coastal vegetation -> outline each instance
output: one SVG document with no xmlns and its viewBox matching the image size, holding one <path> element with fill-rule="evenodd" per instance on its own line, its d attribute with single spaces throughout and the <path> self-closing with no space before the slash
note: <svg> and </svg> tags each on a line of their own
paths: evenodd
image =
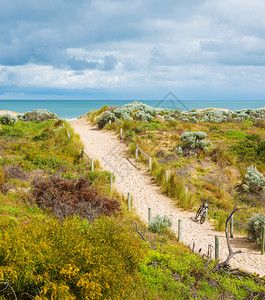
<svg viewBox="0 0 265 300">
<path fill-rule="evenodd" d="M 119 135 L 122 128 L 123 139 L 128 145 L 129 152 L 134 156 L 137 143 L 145 153 L 152 157 L 152 165 L 151 172 L 156 181 L 161 187 L 162 191 L 174 199 L 177 205 L 187 209 L 197 209 L 201 197 L 212 202 L 209 212 L 209 218 L 213 219 L 216 230 L 224 230 L 226 218 L 236 203 L 242 207 L 247 205 L 248 209 L 239 211 L 235 217 L 235 227 L 237 231 L 247 233 L 247 221 L 254 214 L 265 212 L 264 207 L 265 196 L 264 183 L 265 163 L 265 108 L 255 109 L 245 109 L 233 112 L 232 111 L 215 109 L 195 110 L 188 112 L 154 108 L 144 104 L 135 102 L 119 108 L 104 106 L 99 113 L 93 111 L 88 114 L 88 120 L 97 123 L 98 127 L 116 131 Z M 147 165 L 145 158 L 140 156 L 138 160 Z"/>
<path fill-rule="evenodd" d="M 262 299 L 265 293 L 264 282 L 257 277 L 239 276 L 215 270 L 216 262 L 201 257 L 177 241 L 169 228 L 171 224 L 169 218 L 159 216 L 155 218 L 148 229 L 134 214 L 127 211 L 124 198 L 115 191 L 110 189 L 110 173 L 101 169 L 99 163 L 95 162 L 93 172 L 89 162 L 81 158 L 82 143 L 67 122 L 52 115 L 40 119 L 39 116 L 48 114 L 28 113 L 28 117 L 18 118 L 12 123 L 1 121 L 0 136 L 0 299 L 194 299 L 220 299 L 224 298 L 243 299 L 254 297 Z M 189 197 L 180 196 L 183 191 L 185 196 L 186 178 L 175 172 L 189 164 L 194 164 L 197 178 L 210 174 L 209 168 L 218 164 L 224 169 L 231 164 L 235 168 L 242 165 L 242 171 L 249 161 L 238 162 L 234 152 L 228 153 L 222 148 L 216 148 L 211 130 L 206 126 L 196 128 L 196 132 L 207 132 L 207 139 L 212 141 L 214 147 L 205 150 L 193 148 L 196 154 L 176 154 L 175 149 L 183 143 L 178 138 L 187 128 L 191 129 L 192 125 L 187 123 L 185 128 L 175 120 L 166 121 L 157 119 L 160 115 L 150 111 L 146 112 L 153 118 L 150 122 L 127 120 L 120 123 L 106 123 L 105 128 L 118 130 L 122 126 L 126 139 L 131 150 L 135 149 L 135 143 L 139 143 L 144 149 L 156 157 L 152 166 L 152 171 L 157 180 L 169 195 L 176 198 L 184 206 L 185 201 L 190 204 L 198 198 L 195 188 L 202 192 L 205 187 L 192 185 L 197 182 L 190 179 Z M 256 158 L 255 163 L 261 175 L 264 170 L 260 158 Z M 99 112 L 91 112 L 95 121 L 108 108 L 106 107 Z M 172 170 L 169 179 L 165 183 L 165 170 Z M 199 165 L 196 161 L 209 161 L 212 165 Z M 242 188 L 242 195 L 249 195 L 249 191 Z M 235 136 L 230 141 L 244 140 Z M 206 135 L 199 133 L 203 138 L 198 141 L 206 139 Z M 171 144 L 163 144 L 166 138 Z M 259 134 L 260 126 L 254 134 Z M 158 148 L 153 145 L 155 140 Z"/>
</svg>

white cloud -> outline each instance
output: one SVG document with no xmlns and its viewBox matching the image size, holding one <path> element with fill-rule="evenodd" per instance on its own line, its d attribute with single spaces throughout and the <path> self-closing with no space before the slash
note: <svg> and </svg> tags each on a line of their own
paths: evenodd
<svg viewBox="0 0 265 300">
<path fill-rule="evenodd" d="M 15 1 L 0 0 L 2 9 L 0 13 L 0 86 L 64 88 L 69 89 L 104 88 L 136 88 L 140 89 L 165 88 L 199 88 L 219 87 L 224 89 L 241 88 L 251 93 L 254 89 L 264 91 L 265 51 L 265 1 L 227 0 L 222 1 L 210 0 L 168 1 L 167 5 L 159 0 L 138 0 L 130 1 L 110 0 L 74 1 L 60 0 L 56 2 L 49 0 L 37 6 L 36 1 Z"/>
</svg>

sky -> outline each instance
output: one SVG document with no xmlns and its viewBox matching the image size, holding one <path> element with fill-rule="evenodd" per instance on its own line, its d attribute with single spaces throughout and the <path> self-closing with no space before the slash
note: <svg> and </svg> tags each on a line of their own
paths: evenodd
<svg viewBox="0 0 265 300">
<path fill-rule="evenodd" d="M 182 100 L 211 99 L 219 100 L 265 99 L 265 0 L 164 0 L 44 0 L 0 0 L 0 99 L 161 99 L 170 91 Z"/>
</svg>

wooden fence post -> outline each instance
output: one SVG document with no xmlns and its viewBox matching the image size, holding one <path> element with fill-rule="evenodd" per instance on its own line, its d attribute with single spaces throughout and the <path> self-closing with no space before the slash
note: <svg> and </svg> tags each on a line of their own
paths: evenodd
<svg viewBox="0 0 265 300">
<path fill-rule="evenodd" d="M 265 226 L 262 227 L 261 236 L 261 252 L 262 256 L 264 254 L 264 250 L 265 244 L 264 246 L 265 242 Z"/>
<path fill-rule="evenodd" d="M 94 171 L 94 162 L 92 157 L 91 160 L 91 171 Z"/>
<path fill-rule="evenodd" d="M 130 213 L 131 209 L 131 193 L 128 193 L 128 210 Z"/>
<path fill-rule="evenodd" d="M 180 218 L 178 221 L 178 242 L 181 242 L 182 240 L 182 221 Z"/>
<path fill-rule="evenodd" d="M 81 153 L 81 158 L 84 159 L 84 148 L 82 148 Z"/>
<path fill-rule="evenodd" d="M 137 160 L 138 156 L 138 144 L 136 144 L 136 153 L 135 151 L 136 154 L 135 155 Z"/>
<path fill-rule="evenodd" d="M 230 220 L 230 238 L 233 238 L 234 237 L 233 232 L 234 227 L 233 220 L 233 214 Z"/>
<path fill-rule="evenodd" d="M 168 171 L 166 169 L 165 174 L 165 180 L 167 183 L 168 179 Z"/>
<path fill-rule="evenodd" d="M 219 236 L 215 236 L 215 259 L 216 261 L 219 257 Z"/>
<path fill-rule="evenodd" d="M 151 215 L 151 208 L 148 208 L 148 225 L 150 225 L 152 216 Z"/>
<path fill-rule="evenodd" d="M 110 188 L 112 191 L 113 183 L 113 175 L 111 173 L 110 178 Z"/>
<path fill-rule="evenodd" d="M 122 140 L 123 133 L 123 129 L 121 127 L 120 129 L 120 137 Z"/>
<path fill-rule="evenodd" d="M 149 158 L 149 170 L 151 170 L 152 166 L 152 160 L 150 156 Z"/>
</svg>

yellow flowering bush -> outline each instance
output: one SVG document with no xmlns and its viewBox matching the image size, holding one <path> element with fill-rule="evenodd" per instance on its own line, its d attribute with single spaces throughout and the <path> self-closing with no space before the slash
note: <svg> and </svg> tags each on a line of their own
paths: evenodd
<svg viewBox="0 0 265 300">
<path fill-rule="evenodd" d="M 77 217 L 70 218 L 62 222 L 46 218 L 41 221 L 33 220 L 24 225 L 19 222 L 11 222 L 7 215 L 0 218 L 0 281 L 4 282 L 9 281 L 19 299 L 23 299 L 22 295 L 26 293 L 34 297 L 38 296 L 42 299 L 120 299 L 129 285 L 135 279 L 136 271 L 145 256 L 146 249 L 139 238 L 129 233 L 127 226 L 123 224 L 118 224 L 115 220 L 105 217 L 98 219 L 91 225 Z M 0 294 L 7 297 L 10 290 L 6 289 Z"/>
</svg>

